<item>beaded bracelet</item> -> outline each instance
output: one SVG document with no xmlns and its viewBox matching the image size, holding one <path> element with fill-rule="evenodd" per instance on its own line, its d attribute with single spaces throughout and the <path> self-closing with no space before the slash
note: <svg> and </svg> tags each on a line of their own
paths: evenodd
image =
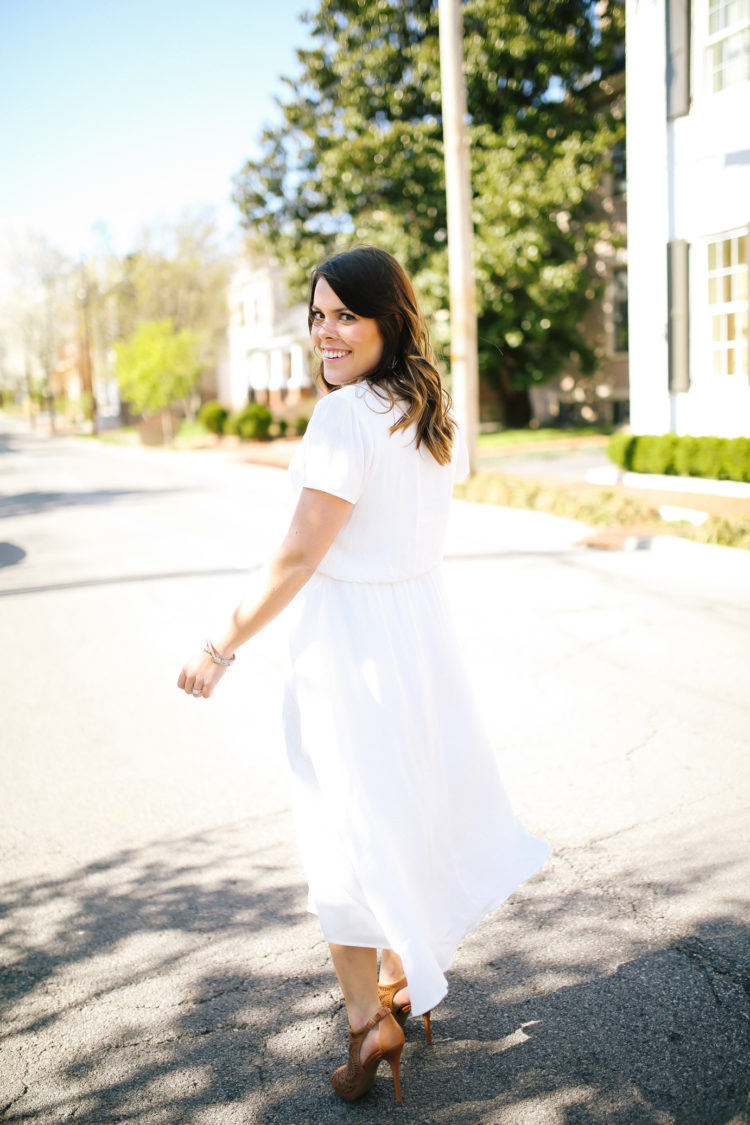
<svg viewBox="0 0 750 1125">
<path fill-rule="evenodd" d="M 231 665 L 236 660 L 236 653 L 232 655 L 230 659 L 226 659 L 221 657 L 210 640 L 206 640 L 205 645 L 202 651 L 209 656 L 213 663 L 227 667 Z"/>
</svg>

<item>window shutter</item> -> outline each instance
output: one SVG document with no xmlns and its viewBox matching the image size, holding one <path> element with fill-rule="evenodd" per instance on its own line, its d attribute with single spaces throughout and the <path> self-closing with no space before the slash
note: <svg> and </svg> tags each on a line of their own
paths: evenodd
<svg viewBox="0 0 750 1125">
<path fill-rule="evenodd" d="M 690 27 L 691 19 L 690 0 L 667 0 L 666 6 L 667 32 L 667 120 L 672 120 L 689 112 L 690 104 Z"/>
<path fill-rule="evenodd" d="M 685 240 L 673 240 L 668 245 L 668 305 L 669 309 L 668 332 L 669 389 L 674 392 L 684 392 L 689 390 L 689 315 L 688 268 L 689 246 Z"/>
</svg>

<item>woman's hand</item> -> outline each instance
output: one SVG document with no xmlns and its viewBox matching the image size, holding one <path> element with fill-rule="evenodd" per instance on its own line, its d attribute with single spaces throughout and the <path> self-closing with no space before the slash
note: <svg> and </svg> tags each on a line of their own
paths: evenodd
<svg viewBox="0 0 750 1125">
<path fill-rule="evenodd" d="M 178 688 L 194 698 L 209 698 L 212 694 L 214 689 L 227 670 L 227 667 L 216 663 L 205 652 L 201 651 L 186 662 L 177 681 Z"/>
<path fill-rule="evenodd" d="M 347 501 L 334 495 L 304 487 L 301 493 L 286 537 L 265 568 L 260 591 L 238 605 L 233 614 L 229 627 L 219 640 L 218 647 L 207 641 L 206 647 L 225 660 L 233 661 L 236 650 L 279 614 L 311 577 L 350 515 L 353 505 Z M 203 651 L 186 662 L 177 681 L 178 688 L 194 698 L 209 698 L 229 665 L 213 662 L 208 652 Z"/>
</svg>

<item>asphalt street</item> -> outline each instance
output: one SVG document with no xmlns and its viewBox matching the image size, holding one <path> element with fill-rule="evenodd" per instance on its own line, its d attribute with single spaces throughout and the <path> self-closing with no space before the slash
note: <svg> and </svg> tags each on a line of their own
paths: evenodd
<svg viewBox="0 0 750 1125">
<path fill-rule="evenodd" d="M 374 1092 L 353 1106 L 337 1100 L 327 1075 L 344 1060 L 347 1018 L 316 920 L 309 913 L 288 805 L 280 717 L 284 656 L 284 616 L 242 651 L 212 701 L 193 701 L 174 687 L 183 660 L 221 623 L 286 525 L 290 500 L 284 471 L 240 463 L 231 453 L 125 449 L 84 439 L 35 436 L 0 416 L 0 656 L 1 926 L 0 1120 L 9 1122 L 167 1125 L 303 1124 L 360 1121 L 464 1125 L 733 1125 L 750 1122 L 750 703 L 750 553 L 664 541 L 651 551 L 607 552 L 578 547 L 582 526 L 539 514 L 455 502 L 445 568 L 463 650 L 511 798 L 528 827 L 553 845 L 547 865 L 461 944 L 450 978 L 450 992 L 433 1016 L 434 1047 L 426 1047 L 421 1021 L 409 1021 L 402 1067 L 403 1107 L 396 1106 L 388 1067 L 381 1068 Z"/>
</svg>

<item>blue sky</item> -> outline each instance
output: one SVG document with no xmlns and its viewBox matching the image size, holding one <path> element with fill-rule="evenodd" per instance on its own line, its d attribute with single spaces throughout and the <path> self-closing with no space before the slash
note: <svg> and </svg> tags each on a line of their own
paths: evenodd
<svg viewBox="0 0 750 1125">
<path fill-rule="evenodd" d="M 299 73 L 294 49 L 309 41 L 298 13 L 314 6 L 313 0 L 0 0 L 0 227 L 8 229 L 36 228 L 68 253 L 76 255 L 92 250 L 95 224 L 107 224 L 115 251 L 127 254 L 142 225 L 174 220 L 184 209 L 214 206 L 223 229 L 233 228 L 238 214 L 230 201 L 232 177 L 253 150 L 263 123 L 278 116 L 272 98 L 284 91 L 279 76 Z"/>
</svg>

